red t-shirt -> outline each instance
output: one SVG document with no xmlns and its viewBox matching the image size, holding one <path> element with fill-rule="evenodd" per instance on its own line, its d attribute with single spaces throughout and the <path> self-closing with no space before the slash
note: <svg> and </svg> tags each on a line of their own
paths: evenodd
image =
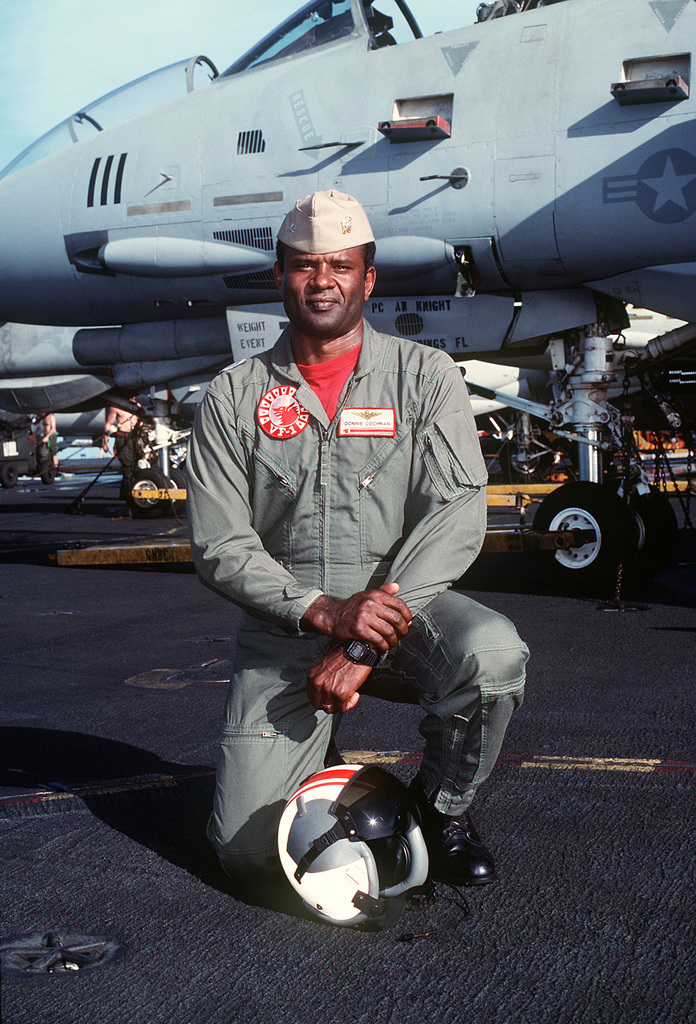
<svg viewBox="0 0 696 1024">
<path fill-rule="evenodd" d="M 355 368 L 360 351 L 361 345 L 357 346 L 345 353 L 328 361 L 310 365 L 298 365 L 298 369 L 309 385 L 319 398 L 327 414 L 329 420 L 333 420 L 336 413 L 340 396 L 346 381 Z"/>
</svg>

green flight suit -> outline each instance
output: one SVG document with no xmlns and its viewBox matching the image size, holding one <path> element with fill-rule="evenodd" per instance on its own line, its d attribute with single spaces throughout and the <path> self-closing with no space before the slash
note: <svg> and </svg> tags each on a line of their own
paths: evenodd
<svg viewBox="0 0 696 1024">
<path fill-rule="evenodd" d="M 300 621 L 307 608 L 322 593 L 338 600 L 394 580 L 415 618 L 409 634 L 370 676 L 417 687 L 426 714 L 420 728 L 427 742 L 420 776 L 439 810 L 461 814 L 495 762 L 512 709 L 521 703 L 527 650 L 508 620 L 449 588 L 476 558 L 486 529 L 485 468 L 462 374 L 447 354 L 376 332 L 366 322 L 361 352 L 332 423 L 294 363 L 288 329 L 271 351 L 225 369 L 211 384 L 196 417 L 188 460 L 188 510 L 193 557 L 202 582 L 243 609 L 222 738 L 215 805 L 208 832 L 227 871 L 275 867 L 275 832 L 283 805 L 304 778 L 322 768 L 334 718 L 312 707 L 305 693 L 306 673 L 336 642 L 301 630 Z M 268 432 L 268 418 L 259 415 L 277 395 L 302 407 L 303 417 Z M 346 434 L 342 410 L 357 410 L 367 424 L 359 434 Z M 393 437 L 386 427 L 393 409 Z"/>
</svg>

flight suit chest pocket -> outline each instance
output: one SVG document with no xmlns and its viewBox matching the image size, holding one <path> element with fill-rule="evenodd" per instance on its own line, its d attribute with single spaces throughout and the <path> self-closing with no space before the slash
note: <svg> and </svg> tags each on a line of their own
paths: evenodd
<svg viewBox="0 0 696 1024">
<path fill-rule="evenodd" d="M 444 500 L 451 500 L 470 488 L 486 485 L 487 474 L 478 439 L 468 419 L 462 413 L 456 412 L 443 417 L 418 436 L 418 443 L 430 480 Z"/>
<path fill-rule="evenodd" d="M 276 549 L 282 549 L 285 556 L 289 558 L 291 512 L 297 501 L 297 481 L 295 473 L 283 461 L 256 445 L 250 454 L 250 501 L 252 513 L 252 525 L 270 552 L 275 553 Z"/>
<path fill-rule="evenodd" d="M 394 438 L 389 439 L 362 468 L 358 475 L 359 517 L 360 541 L 362 567 L 378 570 L 381 564 L 386 571 L 402 543 L 406 502 L 410 483 L 412 444 L 412 422 L 404 422 L 399 428 Z"/>
</svg>

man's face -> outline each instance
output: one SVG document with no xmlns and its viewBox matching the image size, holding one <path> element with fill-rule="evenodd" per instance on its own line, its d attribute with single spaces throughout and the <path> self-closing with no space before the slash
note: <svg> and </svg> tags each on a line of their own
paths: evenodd
<svg viewBox="0 0 696 1024">
<path fill-rule="evenodd" d="M 304 335 L 323 340 L 337 339 L 351 332 L 361 321 L 363 314 L 363 303 L 369 298 L 375 283 L 374 267 L 365 272 L 362 245 L 327 254 L 307 254 L 291 248 L 286 248 L 283 272 L 276 263 L 274 271 L 277 285 L 282 296 L 286 313 L 293 326 Z"/>
</svg>

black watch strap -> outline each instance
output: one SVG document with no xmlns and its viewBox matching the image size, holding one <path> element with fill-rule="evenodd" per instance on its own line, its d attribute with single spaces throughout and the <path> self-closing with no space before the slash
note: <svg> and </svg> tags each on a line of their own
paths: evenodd
<svg viewBox="0 0 696 1024">
<path fill-rule="evenodd" d="M 346 657 L 354 663 L 365 665 L 374 666 L 380 662 L 381 658 L 381 654 L 374 652 L 370 648 L 364 641 L 354 640 L 344 646 L 344 652 Z"/>
</svg>

